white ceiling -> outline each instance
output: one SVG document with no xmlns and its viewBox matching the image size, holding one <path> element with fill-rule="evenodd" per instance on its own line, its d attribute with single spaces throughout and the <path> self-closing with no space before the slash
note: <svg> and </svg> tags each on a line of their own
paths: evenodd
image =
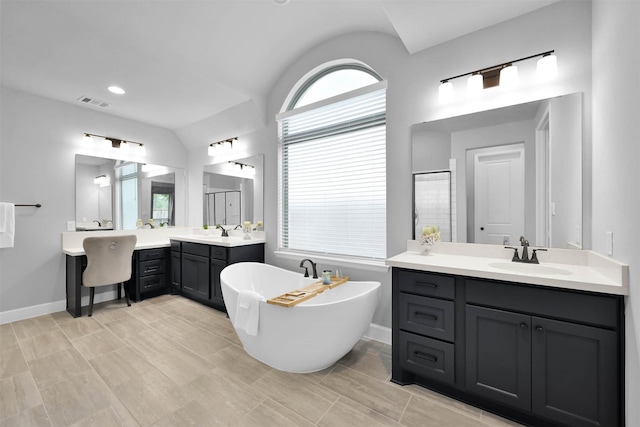
<svg viewBox="0 0 640 427">
<path fill-rule="evenodd" d="M 283 71 L 305 51 L 330 38 L 352 32 L 375 31 L 399 37 L 410 54 L 542 7 L 558 0 L 290 0 L 283 5 L 271 0 L 68 0 L 0 0 L 1 79 L 3 85 L 78 105 L 77 98 L 87 96 L 111 103 L 110 107 L 101 111 L 170 129 L 179 129 L 249 100 L 261 103 Z M 123 87 L 128 93 L 119 96 L 109 93 L 106 88 L 114 84 Z"/>
</svg>

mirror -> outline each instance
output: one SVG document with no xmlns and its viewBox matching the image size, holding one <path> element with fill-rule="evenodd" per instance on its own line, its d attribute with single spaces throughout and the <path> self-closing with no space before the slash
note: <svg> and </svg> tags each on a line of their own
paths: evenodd
<svg viewBox="0 0 640 427">
<path fill-rule="evenodd" d="M 414 238 L 418 238 L 424 226 L 438 225 L 441 229 L 449 227 L 449 234 L 441 233 L 444 241 L 517 245 L 519 236 L 524 235 L 534 246 L 564 248 L 581 248 L 582 242 L 582 93 L 576 93 L 507 107 L 417 124 L 412 127 L 412 168 L 414 179 Z"/>
<path fill-rule="evenodd" d="M 112 159 L 82 155 L 76 155 L 76 231 L 84 231 L 167 227 L 184 224 L 186 213 L 186 177 L 183 169 L 157 165 L 144 164 Z"/>
<path fill-rule="evenodd" d="M 249 221 L 253 224 L 263 220 L 264 215 L 263 204 L 263 154 L 205 166 L 203 177 L 203 223 L 212 226 L 217 224 L 233 226 L 241 224 L 245 221 Z"/>
</svg>

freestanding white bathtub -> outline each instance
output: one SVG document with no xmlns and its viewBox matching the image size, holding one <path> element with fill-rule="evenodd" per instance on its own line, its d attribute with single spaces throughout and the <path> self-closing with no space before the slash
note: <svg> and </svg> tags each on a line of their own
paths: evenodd
<svg viewBox="0 0 640 427">
<path fill-rule="evenodd" d="M 380 295 L 380 282 L 359 282 L 351 281 L 325 291 L 317 296 L 292 307 L 285 307 L 269 304 L 264 301 L 259 302 L 259 316 L 258 331 L 255 336 L 247 334 L 244 329 L 236 327 L 236 306 L 240 290 L 252 290 L 269 299 L 293 290 L 303 288 L 319 279 L 304 278 L 302 274 L 261 263 L 246 262 L 233 264 L 223 269 L 220 276 L 223 295 L 229 317 L 247 353 L 264 363 L 279 370 L 297 373 L 315 372 L 331 366 L 352 349 L 367 329 L 373 317 Z"/>
</svg>

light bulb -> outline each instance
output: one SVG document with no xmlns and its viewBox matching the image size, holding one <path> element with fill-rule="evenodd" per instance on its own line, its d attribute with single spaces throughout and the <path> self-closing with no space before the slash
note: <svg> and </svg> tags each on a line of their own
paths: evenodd
<svg viewBox="0 0 640 427">
<path fill-rule="evenodd" d="M 510 65 L 503 68 L 500 72 L 500 86 L 508 89 L 517 86 L 518 82 L 519 82 L 518 71 L 517 67 L 513 65 Z"/>
<path fill-rule="evenodd" d="M 105 149 L 109 149 L 113 147 L 112 142 L 110 139 L 104 138 L 99 142 L 101 148 Z"/>
<path fill-rule="evenodd" d="M 440 83 L 439 90 L 439 100 L 441 104 L 447 103 L 453 100 L 453 86 L 451 82 L 447 81 Z"/>
<path fill-rule="evenodd" d="M 556 78 L 558 70 L 557 69 L 557 58 L 554 54 L 550 54 L 544 56 L 538 60 L 537 65 L 537 76 L 538 80 L 543 81 L 548 81 Z"/>
<path fill-rule="evenodd" d="M 483 89 L 483 76 L 480 74 L 475 74 L 470 76 L 467 83 L 467 91 L 469 95 L 475 96 L 481 94 Z"/>
</svg>

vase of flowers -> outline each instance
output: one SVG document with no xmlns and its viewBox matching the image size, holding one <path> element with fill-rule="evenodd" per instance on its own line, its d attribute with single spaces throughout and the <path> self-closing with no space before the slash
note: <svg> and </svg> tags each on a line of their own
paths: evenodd
<svg viewBox="0 0 640 427">
<path fill-rule="evenodd" d="M 438 226 L 426 226 L 428 227 L 423 227 L 422 234 L 420 239 L 420 243 L 422 248 L 423 253 L 428 253 L 432 249 L 436 242 L 441 241 L 441 238 Z"/>
</svg>

